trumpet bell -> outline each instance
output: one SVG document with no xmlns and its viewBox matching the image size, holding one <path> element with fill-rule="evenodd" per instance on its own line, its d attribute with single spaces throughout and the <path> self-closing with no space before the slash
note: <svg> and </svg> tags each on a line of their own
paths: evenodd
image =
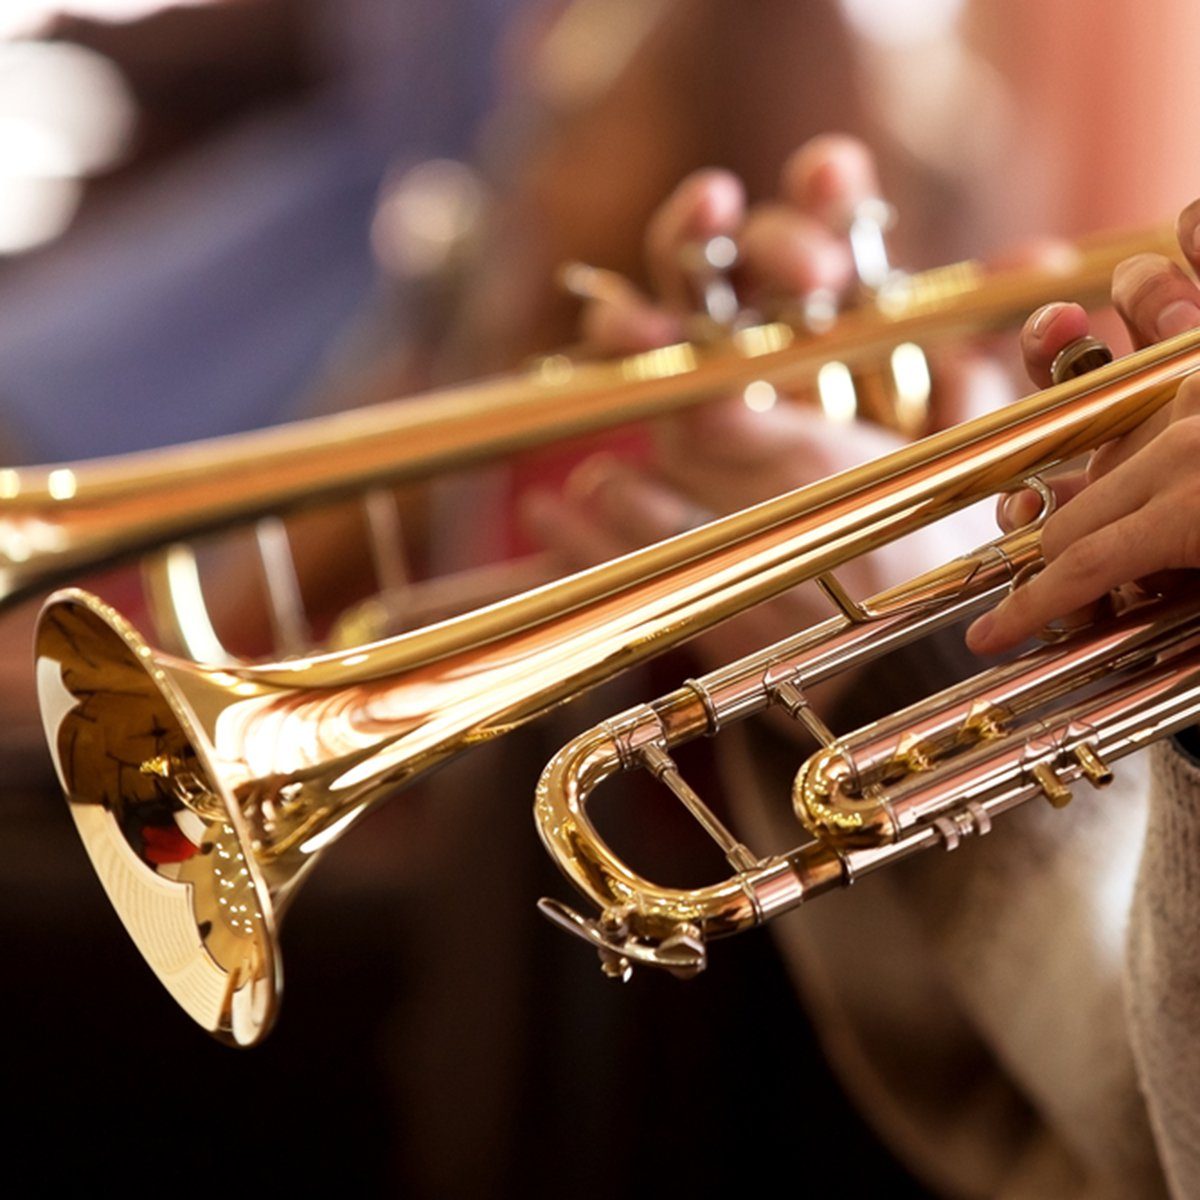
<svg viewBox="0 0 1200 1200">
<path fill-rule="evenodd" d="M 275 900 L 252 851 L 252 834 L 214 764 L 214 752 L 184 692 L 130 624 L 111 609 L 66 592 L 39 627 L 36 644 L 37 684 L 48 744 L 74 820 L 97 874 L 132 938 L 165 987 L 194 1020 L 222 1040 L 243 1046 L 257 1042 L 274 1022 L 283 979 L 277 950 Z"/>
</svg>

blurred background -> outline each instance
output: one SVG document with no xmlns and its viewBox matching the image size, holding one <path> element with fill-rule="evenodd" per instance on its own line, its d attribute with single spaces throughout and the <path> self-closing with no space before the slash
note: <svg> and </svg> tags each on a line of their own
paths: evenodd
<svg viewBox="0 0 1200 1200">
<path fill-rule="evenodd" d="M 1155 223 L 1196 194 L 1194 65 L 1200 10 L 1179 0 L 1038 3 L 1033 0 L 758 0 L 746 6 L 696 0 L 99 0 L 72 4 L 9 0 L 0 14 L 0 445 L 6 465 L 92 457 L 245 430 L 508 368 L 572 341 L 578 304 L 554 285 L 556 265 L 577 258 L 644 280 L 640 241 L 648 216 L 686 172 L 711 164 L 738 171 L 755 199 L 770 197 L 787 151 L 819 131 L 852 131 L 878 150 L 887 192 L 899 210 L 893 254 L 909 268 L 998 253 L 1022 240 Z M 14 1166 L 35 1156 L 35 1136 L 55 1130 L 65 1153 L 32 1163 L 46 1180 L 109 1179 L 138 1193 L 179 1181 L 330 1185 L 408 1196 L 711 1194 L 784 1147 L 808 1106 L 839 1113 L 842 1101 L 765 934 L 715 947 L 708 973 L 690 985 L 643 976 L 619 988 L 532 911 L 537 895 L 562 891 L 533 836 L 529 814 L 535 775 L 566 733 L 679 682 L 666 667 L 577 704 L 512 747 L 489 746 L 378 813 L 337 846 L 289 913 L 284 939 L 288 999 L 268 1044 L 240 1054 L 214 1044 L 176 1012 L 119 928 L 72 829 L 32 714 L 28 607 L 4 617 L 0 878 L 8 1093 L 19 1114 L 0 1134 Z M 559 479 L 593 442 L 441 482 L 404 501 L 420 515 L 411 550 L 418 573 L 432 575 L 530 550 L 511 515 L 523 481 Z M 113 572 L 94 584 L 137 616 L 136 585 Z M 244 613 L 249 585 L 228 583 L 212 603 Z M 664 816 L 657 835 L 683 858 L 685 836 Z M 367 590 L 356 566 L 339 563 L 338 580 Z"/>
</svg>

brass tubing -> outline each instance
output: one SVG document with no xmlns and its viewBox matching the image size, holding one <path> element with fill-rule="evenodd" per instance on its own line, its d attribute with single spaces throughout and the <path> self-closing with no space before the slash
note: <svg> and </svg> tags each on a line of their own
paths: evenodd
<svg viewBox="0 0 1200 1200">
<path fill-rule="evenodd" d="M 540 905 L 558 924 L 595 942 L 603 954 L 674 970 L 674 961 L 659 955 L 659 948 L 686 928 L 693 931 L 691 974 L 704 966 L 706 941 L 758 924 L 895 862 L 929 849 L 954 850 L 965 837 L 985 835 L 996 817 L 1040 795 L 1058 807 L 1071 800 L 1071 784 L 1083 779 L 1101 788 L 1111 781 L 1111 763 L 1193 723 L 1200 712 L 1200 609 L 1194 600 L 1148 603 L 1097 630 L 1076 635 L 1065 647 L 1044 647 L 1018 661 L 1031 693 L 1032 716 L 1016 705 L 1012 721 L 985 739 L 966 739 L 947 759 L 931 754 L 928 763 L 873 794 L 873 802 L 893 816 L 890 839 L 874 843 L 841 839 L 837 827 L 818 830 L 818 837 L 785 855 L 761 860 L 720 884 L 691 889 L 661 886 L 637 874 L 612 854 L 587 817 L 588 799 L 622 761 L 614 738 L 620 719 L 578 736 L 552 759 L 539 784 L 535 813 L 543 843 L 572 883 L 601 908 L 601 918 L 591 922 L 553 900 Z M 972 687 L 983 703 L 991 705 L 995 679 L 1006 686 L 1008 671 L 1000 667 L 910 707 L 887 720 L 899 728 L 929 712 L 961 710 L 961 693 Z M 870 728 L 841 741 L 835 749 L 848 755 L 869 738 Z M 732 669 L 761 677 L 765 651 Z M 731 902 L 739 887 L 750 896 L 751 904 Z M 612 934 L 612 913 L 620 913 L 619 933 Z M 665 701 L 657 701 L 640 711 L 655 714 Z M 714 689 L 709 678 L 687 686 Z M 687 687 L 665 699 L 672 705 Z"/>
<path fill-rule="evenodd" d="M 989 496 L 1017 487 L 1027 477 L 1129 431 L 1172 398 L 1183 378 L 1200 368 L 1200 332 L 1189 332 L 1003 408 L 901 448 L 881 458 L 480 611 L 356 651 L 318 654 L 294 663 L 233 669 L 241 679 L 293 687 L 301 671 L 331 687 L 396 675 L 523 634 L 564 661 L 581 660 L 579 668 L 543 691 L 541 711 L 616 672 L 693 636 L 740 611 Z M 587 647 L 576 636 L 586 632 Z"/>
<path fill-rule="evenodd" d="M 811 816 L 806 809 L 807 779 L 828 773 L 829 764 L 844 768 L 836 792 L 821 801 L 835 813 L 856 810 L 870 790 L 883 788 L 888 810 L 895 823 L 887 832 L 896 841 L 915 823 L 927 819 L 928 813 L 903 801 L 910 780 L 920 789 L 920 771 L 912 768 L 914 758 L 932 763 L 948 752 L 960 752 L 978 743 L 996 742 L 1030 713 L 1113 673 L 1144 664 L 1173 650 L 1177 643 L 1194 639 L 1197 613 L 1194 600 L 1166 604 L 1147 605 L 1080 638 L 1075 638 L 997 667 L 887 717 L 839 741 L 834 749 L 817 753 L 802 766 L 792 793 L 799 817 L 812 832 L 836 842 L 840 836 L 838 828 Z"/>
<path fill-rule="evenodd" d="M 555 355 L 527 374 L 437 390 L 420 397 L 250 433 L 105 459 L 0 470 L 0 606 L 88 569 L 236 522 L 362 489 L 378 482 L 416 479 L 579 434 L 665 414 L 764 380 L 782 388 L 807 384 L 831 358 L 852 365 L 879 365 L 896 346 L 912 342 L 924 347 L 1010 325 L 1039 304 L 1056 297 L 1103 303 L 1113 267 L 1128 254 L 1146 249 L 1176 254 L 1169 229 L 1158 229 L 1093 239 L 1067 265 L 986 272 L 974 267 L 952 282 L 940 282 L 947 269 L 911 277 L 905 286 L 838 318 L 832 328 L 816 334 L 778 323 L 742 331 L 715 345 L 669 347 L 613 362 L 577 362 Z"/>
<path fill-rule="evenodd" d="M 670 648 L 744 609 L 1129 429 L 1171 398 L 1184 377 L 1200 367 L 1200 333 L 1189 333 L 832 478 L 482 611 L 384 642 L 262 667 L 202 667 L 155 653 L 107 606 L 78 592 L 52 597 L 39 624 L 37 674 L 48 739 L 77 821 L 112 899 L 168 987 L 208 1028 L 239 1041 L 256 1041 L 274 1018 L 279 984 L 274 918 L 323 848 L 370 807 L 422 772 L 476 742 L 496 737 L 618 672 Z M 743 880 L 722 895 L 722 923 L 742 921 L 749 899 Z M 240 882 L 232 886 L 222 865 L 218 885 L 203 870 L 214 854 L 235 859 Z M 771 885 L 788 872 L 783 862 L 765 868 Z"/>
<path fill-rule="evenodd" d="M 705 939 L 737 931 L 823 891 L 849 883 L 838 849 L 813 842 L 787 856 L 784 876 L 773 870 L 767 891 L 762 875 L 744 875 L 741 886 L 752 889 L 756 903 L 738 912 L 742 922 L 730 921 L 726 889 L 666 888 L 651 884 L 610 850 L 588 815 L 590 796 L 618 769 L 640 766 L 638 748 L 649 740 L 672 748 L 763 711 L 776 699 L 781 681 L 794 689 L 812 686 L 965 617 L 998 598 L 1023 568 L 1040 561 L 1039 530 L 1031 528 L 1013 532 L 993 543 L 871 598 L 864 607 L 877 615 L 859 624 L 842 615 L 708 674 L 577 737 L 554 757 L 539 782 L 534 820 L 549 853 L 573 885 L 606 912 L 630 906 L 625 937 L 656 942 L 682 923 L 693 924 Z M 645 947 L 645 961 L 655 961 L 652 945 Z"/>
<path fill-rule="evenodd" d="M 1134 355 L 988 416 L 772 503 L 784 506 L 802 496 L 814 504 L 823 540 L 811 546 L 798 539 L 792 549 L 798 560 L 810 555 L 806 578 L 837 565 L 838 556 L 862 552 L 905 534 L 965 502 L 1005 489 L 1049 466 L 1106 441 L 1137 424 L 1170 398 L 1181 379 L 1200 365 L 1193 357 L 1197 334 L 1158 348 L 1183 371 L 1170 382 L 1156 353 Z M 595 924 L 557 905 L 559 923 L 604 937 L 605 914 L 623 910 L 620 936 L 605 943 L 607 952 L 628 954 L 635 945 L 643 961 L 654 961 L 654 944 L 686 925 L 706 935 L 727 929 L 722 889 L 661 888 L 633 872 L 609 850 L 587 817 L 587 800 L 600 775 L 576 769 L 607 733 L 593 731 L 571 742 L 551 763 L 539 784 L 535 810 L 539 833 L 554 859 L 571 881 L 603 910 Z M 947 835 L 936 831 L 904 832 L 886 800 L 855 792 L 836 798 L 836 780 L 853 780 L 854 764 L 841 740 L 818 756 L 835 782 L 835 798 L 825 802 L 815 827 L 820 840 L 795 853 L 825 862 L 842 861 L 842 884 L 885 860 L 905 856 Z M 1123 665 L 1144 633 L 1124 627 L 1113 639 L 1121 648 L 1098 669 L 1089 643 L 1046 651 L 1038 663 L 1087 661 L 1091 679 Z M 673 725 L 690 733 L 697 723 L 678 714 L 689 687 L 696 696 L 693 706 L 714 733 L 713 704 L 700 698 L 711 685 L 701 680 L 666 699 Z M 776 890 L 781 909 L 801 903 L 810 889 Z M 1186 635 L 1154 623 L 1152 634 L 1162 647 Z M 1049 696 L 1075 683 L 1048 683 L 1038 675 L 1036 695 Z M 736 718 L 762 706 L 766 698 L 759 686 L 756 704 L 735 700 Z M 971 812 L 951 835 L 957 840 L 978 818 Z M 861 627 L 869 633 L 890 629 L 888 617 Z M 752 873 L 725 882 L 754 890 Z M 914 711 L 938 713 L 944 701 L 936 700 Z M 907 589 L 917 598 L 927 591 L 924 579 Z M 923 764 L 916 766 L 914 789 L 921 788 Z M 641 711 L 657 715 L 664 702 L 656 702 Z M 1006 672 L 1017 677 L 1030 668 L 1022 664 Z M 957 704 L 967 689 L 961 687 L 949 695 Z M 904 724 L 903 716 L 885 722 L 888 729 Z M 870 745 L 870 729 L 856 737 Z M 829 887 L 833 871 L 820 873 Z M 919 602 L 914 613 L 929 612 Z"/>
</svg>

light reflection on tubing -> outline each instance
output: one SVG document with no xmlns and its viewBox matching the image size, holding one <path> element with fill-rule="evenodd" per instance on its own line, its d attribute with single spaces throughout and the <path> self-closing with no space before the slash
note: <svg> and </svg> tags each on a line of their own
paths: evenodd
<svg viewBox="0 0 1200 1200">
<path fill-rule="evenodd" d="M 77 481 L 74 472 L 64 467 L 50 472 L 47 482 L 47 486 L 50 496 L 56 500 L 69 500 L 77 493 Z"/>
<path fill-rule="evenodd" d="M 902 428 L 916 427 L 925 419 L 929 407 L 932 391 L 932 382 L 927 358 L 921 348 L 912 343 L 902 343 L 893 350 L 890 361 L 895 391 L 895 402 L 898 415 L 898 422 Z"/>
<path fill-rule="evenodd" d="M 817 374 L 817 388 L 820 405 L 826 418 L 835 423 L 845 423 L 854 419 L 857 411 L 857 396 L 854 381 L 849 369 L 841 362 L 834 361 L 825 364 Z"/>
</svg>

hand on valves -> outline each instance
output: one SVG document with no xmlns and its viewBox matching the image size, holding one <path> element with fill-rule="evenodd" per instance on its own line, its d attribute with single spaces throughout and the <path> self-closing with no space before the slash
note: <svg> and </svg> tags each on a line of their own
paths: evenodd
<svg viewBox="0 0 1200 1200">
<path fill-rule="evenodd" d="M 636 353 L 687 339 L 701 298 L 689 257 L 712 238 L 728 238 L 737 245 L 737 261 L 731 276 L 739 304 L 763 311 L 780 302 L 848 295 L 861 273 L 847 231 L 860 207 L 878 199 L 880 189 L 873 160 L 864 145 L 848 137 L 832 135 L 813 140 L 793 154 L 782 171 L 777 199 L 749 207 L 740 180 L 725 171 L 707 170 L 690 175 L 661 206 L 645 234 L 648 271 L 656 292 L 652 298 L 613 276 L 589 298 L 581 318 L 587 347 L 603 355 Z M 648 463 L 636 466 L 605 456 L 589 459 L 575 472 L 564 496 L 538 492 L 525 497 L 522 514 L 533 535 L 573 569 L 599 562 L 879 456 L 900 444 L 901 436 L 865 419 L 829 420 L 816 405 L 776 402 L 768 387 L 764 402 L 748 393 L 658 422 Z M 707 666 L 723 663 L 829 616 L 828 603 L 809 585 L 699 638 L 696 649 Z M 985 363 L 941 363 L 934 390 L 935 427 L 963 419 L 967 402 L 990 405 L 997 396 L 996 372 Z M 868 595 L 910 573 L 919 550 L 909 545 L 888 560 L 885 551 L 838 573 L 852 594 Z M 942 556 L 935 537 L 926 537 L 930 566 Z"/>
<path fill-rule="evenodd" d="M 1083 469 L 1053 481 L 1060 507 L 1046 522 L 1042 539 L 1046 568 L 1006 598 L 996 609 L 977 620 L 968 632 L 968 646 L 980 653 L 999 653 L 1022 642 L 1053 621 L 1102 599 L 1109 591 L 1141 581 L 1158 590 L 1180 586 L 1181 576 L 1162 574 L 1200 567 L 1200 377 L 1190 377 L 1179 390 L 1173 402 L 1128 434 L 1099 448 Z M 1156 255 L 1144 254 L 1125 261 L 1114 274 L 1112 296 L 1136 348 L 1200 327 L 1200 289 L 1174 262 Z M 1077 305 L 1049 304 L 1033 315 L 1023 330 L 1021 342 L 1028 372 L 1038 386 L 1049 385 L 1052 359 L 1065 345 L 1088 332 L 1088 318 Z M 1183 209 L 1177 225 L 1181 248 L 1193 267 L 1200 267 L 1200 200 Z M 999 509 L 1001 525 L 1019 525 L 1037 506 L 1032 493 L 1022 492 L 1005 497 Z"/>
</svg>

